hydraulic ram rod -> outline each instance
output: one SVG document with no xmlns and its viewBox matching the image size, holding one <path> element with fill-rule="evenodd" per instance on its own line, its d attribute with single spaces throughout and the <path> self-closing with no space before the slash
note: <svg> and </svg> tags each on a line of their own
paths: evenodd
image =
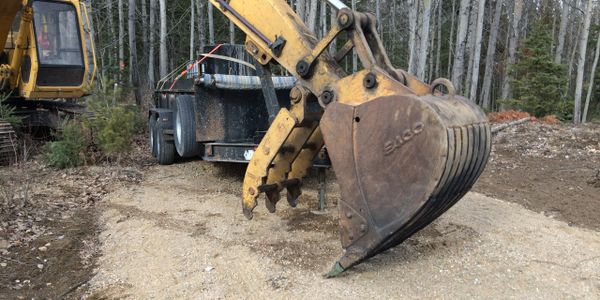
<svg viewBox="0 0 600 300">
<path fill-rule="evenodd" d="M 345 8 L 349 8 L 344 3 L 339 0 L 327 0 L 328 3 L 338 10 L 344 9 Z"/>
</svg>

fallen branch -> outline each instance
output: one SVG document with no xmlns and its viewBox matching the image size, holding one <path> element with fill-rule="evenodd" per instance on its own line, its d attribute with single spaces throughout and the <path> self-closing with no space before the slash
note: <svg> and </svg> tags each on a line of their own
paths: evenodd
<svg viewBox="0 0 600 300">
<path fill-rule="evenodd" d="M 527 117 L 519 120 L 514 121 L 501 124 L 493 127 L 491 131 L 492 131 L 492 135 L 493 134 L 497 133 L 507 128 L 518 125 L 526 123 L 532 120 L 532 118 L 531 117 Z"/>
</svg>

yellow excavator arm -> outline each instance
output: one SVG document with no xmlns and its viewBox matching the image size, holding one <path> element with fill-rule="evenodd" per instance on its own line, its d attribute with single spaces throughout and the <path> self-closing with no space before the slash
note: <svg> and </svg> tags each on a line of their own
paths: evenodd
<svg viewBox="0 0 600 300">
<path fill-rule="evenodd" d="M 15 17 L 20 10 L 23 5 L 23 0 L 4 0 L 0 2 L 0 43 L 3 43 L 3 48 L 4 48 L 9 33 Z"/>
<path fill-rule="evenodd" d="M 260 194 L 265 192 L 267 209 L 273 212 L 283 190 L 287 188 L 287 199 L 291 206 L 297 205 L 302 180 L 320 149 L 325 145 L 342 192 L 339 207 L 340 238 L 345 251 L 328 275 L 335 276 L 352 266 L 403 241 L 427 225 L 448 209 L 469 191 L 486 165 L 490 151 L 490 128 L 485 114 L 466 98 L 458 96 L 451 82 L 441 78 L 428 85 L 408 73 L 392 66 L 376 30 L 376 20 L 374 15 L 352 11 L 338 0 L 327 1 L 337 10 L 337 21 L 323 39 L 318 40 L 284 0 L 209 0 L 245 33 L 247 51 L 261 64 L 278 63 L 299 79 L 291 94 L 291 108 L 280 110 L 250 162 L 243 184 L 243 212 L 251 219 Z M 353 48 L 356 52 L 364 69 L 353 74 L 346 74 L 339 63 Z M 344 32 L 349 39 L 335 56 L 328 51 L 333 40 L 340 37 Z"/>
</svg>

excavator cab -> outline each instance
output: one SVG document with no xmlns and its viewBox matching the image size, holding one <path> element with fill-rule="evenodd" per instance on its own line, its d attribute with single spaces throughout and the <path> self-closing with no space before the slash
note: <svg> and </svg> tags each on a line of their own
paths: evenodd
<svg viewBox="0 0 600 300">
<path fill-rule="evenodd" d="M 37 99 L 78 98 L 89 94 L 93 83 L 96 66 L 93 39 L 93 34 L 90 21 L 85 4 L 77 0 L 10 0 L 0 6 L 7 6 L 1 14 L 4 19 L 0 24 L 0 33 L 6 32 L 4 51 L 9 60 L 1 68 L 10 70 L 9 74 L 0 75 L 0 79 L 11 84 L 4 84 L 4 91 L 13 91 L 18 90 L 18 96 L 26 99 Z M 5 27 L 10 26 L 14 29 L 7 31 Z"/>
</svg>

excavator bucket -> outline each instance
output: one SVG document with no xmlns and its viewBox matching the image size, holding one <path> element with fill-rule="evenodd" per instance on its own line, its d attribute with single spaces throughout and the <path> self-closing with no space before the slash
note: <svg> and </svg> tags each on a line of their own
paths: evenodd
<svg viewBox="0 0 600 300">
<path fill-rule="evenodd" d="M 366 259 L 401 243 L 434 220 L 451 207 L 469 191 L 484 169 L 490 154 L 491 134 L 488 121 L 481 109 L 464 97 L 458 96 L 452 83 L 441 78 L 429 85 L 392 66 L 377 32 L 377 21 L 374 15 L 352 11 L 339 0 L 327 0 L 338 11 L 337 21 L 321 40 L 317 40 L 284 0 L 209 0 L 247 34 L 246 48 L 262 66 L 276 61 L 299 80 L 292 91 L 290 108 L 281 108 L 257 149 L 248 167 L 243 186 L 243 212 L 251 220 L 260 193 L 265 193 L 267 210 L 274 213 L 282 191 L 286 189 L 290 206 L 295 206 L 301 193 L 300 186 L 316 154 L 325 145 L 330 156 L 341 192 L 339 204 L 340 222 L 340 236 L 344 253 L 328 275 L 335 276 Z M 339 65 L 353 48 L 364 70 L 348 75 Z M 329 55 L 330 44 L 344 32 L 349 39 L 336 55 Z M 440 94 L 439 87 L 445 87 L 447 95 Z"/>
<path fill-rule="evenodd" d="M 421 96 L 404 95 L 382 97 L 358 106 L 336 103 L 328 107 L 321 121 L 321 127 L 341 191 L 341 199 L 339 203 L 340 223 L 340 238 L 345 252 L 330 274 L 332 276 L 370 257 L 399 244 L 430 223 L 447 210 L 469 191 L 485 167 L 490 152 L 491 131 L 485 114 L 467 99 L 456 96 Z"/>
</svg>

